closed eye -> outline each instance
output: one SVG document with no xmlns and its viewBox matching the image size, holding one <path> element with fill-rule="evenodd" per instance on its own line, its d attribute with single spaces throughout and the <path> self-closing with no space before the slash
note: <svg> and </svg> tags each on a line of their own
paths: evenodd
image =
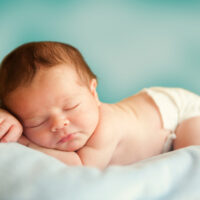
<svg viewBox="0 0 200 200">
<path fill-rule="evenodd" d="M 45 120 L 41 122 L 37 123 L 33 124 L 35 123 L 29 125 L 25 125 L 25 128 L 35 128 L 40 126 L 44 124 L 48 119 Z"/>
<path fill-rule="evenodd" d="M 80 105 L 80 103 L 73 106 L 69 107 L 64 107 L 64 111 L 65 110 L 67 111 L 72 110 L 76 108 Z"/>
</svg>

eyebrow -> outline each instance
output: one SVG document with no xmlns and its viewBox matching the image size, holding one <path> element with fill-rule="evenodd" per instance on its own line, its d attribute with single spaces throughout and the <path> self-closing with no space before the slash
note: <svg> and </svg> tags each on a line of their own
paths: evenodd
<svg viewBox="0 0 200 200">
<path fill-rule="evenodd" d="M 63 102 L 67 102 L 72 101 L 73 98 L 71 97 L 66 98 L 68 97 L 61 97 L 61 100 L 59 101 Z"/>
</svg>

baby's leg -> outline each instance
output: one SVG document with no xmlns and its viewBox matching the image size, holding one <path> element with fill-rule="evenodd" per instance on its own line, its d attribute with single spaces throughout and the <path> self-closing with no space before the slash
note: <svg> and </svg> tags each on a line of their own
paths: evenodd
<svg viewBox="0 0 200 200">
<path fill-rule="evenodd" d="M 199 117 L 195 117 L 188 119 L 184 121 L 178 126 L 176 130 L 176 134 L 177 138 L 174 141 L 174 149 L 177 149 L 192 145 L 200 145 L 200 115 Z"/>
</svg>

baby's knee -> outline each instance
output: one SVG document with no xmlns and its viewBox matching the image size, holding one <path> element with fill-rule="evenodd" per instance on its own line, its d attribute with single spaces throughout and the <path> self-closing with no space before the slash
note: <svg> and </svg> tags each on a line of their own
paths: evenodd
<svg viewBox="0 0 200 200">
<path fill-rule="evenodd" d="M 175 132 L 176 132 L 176 138 L 174 142 L 174 149 L 182 148 L 187 146 L 194 145 L 200 145 L 200 115 L 199 117 L 195 117 L 185 120 L 181 123 L 178 126 Z"/>
</svg>

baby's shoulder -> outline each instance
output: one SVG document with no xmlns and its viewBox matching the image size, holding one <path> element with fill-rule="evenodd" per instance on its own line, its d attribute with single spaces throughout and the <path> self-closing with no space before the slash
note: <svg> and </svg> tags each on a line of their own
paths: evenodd
<svg viewBox="0 0 200 200">
<path fill-rule="evenodd" d="M 116 139 L 117 141 L 117 133 L 115 130 L 115 123 L 116 117 L 113 112 L 109 105 L 105 104 L 103 104 L 100 106 L 99 115 L 99 121 L 97 126 L 93 134 L 89 140 L 88 142 L 91 143 L 100 145 L 102 144 L 104 145 L 115 142 Z M 115 137 L 112 136 L 116 133 Z"/>
</svg>

